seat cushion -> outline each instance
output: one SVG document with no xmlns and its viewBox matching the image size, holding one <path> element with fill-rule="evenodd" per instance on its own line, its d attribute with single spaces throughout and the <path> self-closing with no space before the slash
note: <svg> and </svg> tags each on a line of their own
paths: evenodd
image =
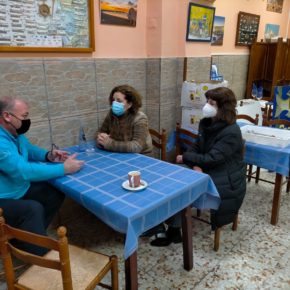
<svg viewBox="0 0 290 290">
<path fill-rule="evenodd" d="M 79 290 L 86 289 L 88 285 L 92 282 L 110 261 L 108 256 L 104 255 L 74 246 L 70 245 L 69 250 L 71 269 L 73 284 L 73 288 Z M 59 289 L 63 289 L 62 282 L 61 272 L 57 270 L 45 268 L 33 265 L 25 272 L 19 277 L 18 283 L 32 289 L 40 289 L 44 290 L 48 289 L 55 290 Z M 58 260 L 59 256 L 57 251 L 50 251 L 45 257 L 52 259 Z"/>
</svg>

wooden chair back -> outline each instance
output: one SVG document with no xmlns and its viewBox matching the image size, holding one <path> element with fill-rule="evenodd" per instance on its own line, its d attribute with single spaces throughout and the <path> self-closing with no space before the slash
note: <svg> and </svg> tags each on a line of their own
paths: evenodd
<svg viewBox="0 0 290 290">
<path fill-rule="evenodd" d="M 59 270 L 61 273 L 62 282 L 56 284 L 60 287 L 54 289 L 62 289 L 66 290 L 79 289 L 74 283 L 72 275 L 70 255 L 68 240 L 66 236 L 66 227 L 59 227 L 57 231 L 58 238 L 57 240 L 50 237 L 40 235 L 14 228 L 5 223 L 3 215 L 3 211 L 0 207 L 0 252 L 3 265 L 8 290 L 21 289 L 48 289 L 42 285 L 49 284 L 60 279 Z M 113 257 L 114 262 L 108 257 L 106 267 L 98 267 L 98 256 L 96 256 L 94 268 L 94 273 L 98 269 L 104 273 L 95 273 L 93 281 L 82 281 L 82 285 L 86 282 L 88 286 L 81 289 L 93 289 L 98 284 L 108 289 L 118 289 L 117 263 L 116 256 Z M 17 248 L 11 244 L 11 239 L 16 239 L 28 243 L 46 248 L 50 250 L 45 256 L 38 256 Z M 14 270 L 12 257 L 15 257 L 25 263 L 35 265 L 31 267 L 19 277 L 17 278 Z M 100 283 L 100 281 L 110 269 L 112 276 L 112 287 Z M 86 257 L 81 253 L 87 250 L 72 246 L 75 251 L 76 248 L 79 256 Z M 35 281 L 33 281 L 36 276 L 37 282 L 46 280 L 45 284 L 35 285 Z M 43 268 L 53 269 L 58 271 L 49 271 L 49 276 Z M 86 262 L 84 259 L 83 264 L 75 267 L 86 267 Z M 98 255 L 98 253 L 90 252 L 91 253 Z"/>
<path fill-rule="evenodd" d="M 182 154 L 185 148 L 191 147 L 194 143 L 198 137 L 198 134 L 196 134 L 188 130 L 181 128 L 180 124 L 178 122 L 176 125 L 176 140 L 175 138 L 176 149 L 175 154 L 176 156 Z"/>
<path fill-rule="evenodd" d="M 264 122 L 266 122 L 272 119 L 272 115 L 273 111 L 272 104 L 268 103 L 266 103 L 264 108 L 262 108 L 262 110 L 263 116 L 262 114 L 263 120 L 263 124 L 261 125 L 268 126 L 264 124 L 266 123 Z"/>
<path fill-rule="evenodd" d="M 248 115 L 244 114 L 238 114 L 236 117 L 236 119 L 246 120 L 250 122 L 255 125 L 258 125 L 259 119 L 259 114 L 256 114 L 256 115 L 255 119 Z"/>
<path fill-rule="evenodd" d="M 160 156 L 161 160 L 165 161 L 167 160 L 166 155 L 166 154 L 167 134 L 165 129 L 162 129 L 162 132 L 160 133 L 154 129 L 153 128 L 149 128 L 149 132 L 151 136 L 153 146 L 160 150 Z"/>
<path fill-rule="evenodd" d="M 271 127 L 275 127 L 283 129 L 285 128 L 286 129 L 290 129 L 290 121 L 282 119 L 272 119 L 268 120 L 264 119 L 263 125 L 266 126 Z"/>
</svg>

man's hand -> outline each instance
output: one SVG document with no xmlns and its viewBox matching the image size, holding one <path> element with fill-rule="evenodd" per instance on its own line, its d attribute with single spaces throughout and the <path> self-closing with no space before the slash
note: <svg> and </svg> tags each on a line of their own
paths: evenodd
<svg viewBox="0 0 290 290">
<path fill-rule="evenodd" d="M 64 166 L 65 174 L 69 174 L 74 173 L 80 170 L 83 165 L 84 165 L 84 161 L 78 160 L 76 158 L 76 154 L 74 154 L 72 155 L 67 157 L 67 158 L 64 162 Z"/>
<path fill-rule="evenodd" d="M 198 166 L 193 166 L 193 170 L 200 172 L 203 172 L 202 168 L 201 168 Z"/>
<path fill-rule="evenodd" d="M 97 137 L 97 143 L 100 145 L 104 146 L 106 142 L 110 137 L 107 133 L 99 133 Z"/>
<path fill-rule="evenodd" d="M 182 164 L 183 162 L 183 156 L 181 155 L 177 155 L 176 158 L 176 163 L 178 164 Z"/>
<path fill-rule="evenodd" d="M 54 149 L 48 153 L 47 158 L 50 162 L 63 162 L 67 159 L 69 155 L 68 156 L 68 152 L 60 150 Z"/>
</svg>

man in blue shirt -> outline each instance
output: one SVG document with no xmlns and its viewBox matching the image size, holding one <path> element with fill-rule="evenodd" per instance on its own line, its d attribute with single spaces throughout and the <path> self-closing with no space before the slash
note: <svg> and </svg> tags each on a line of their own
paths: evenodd
<svg viewBox="0 0 290 290">
<path fill-rule="evenodd" d="M 48 151 L 31 144 L 24 134 L 29 130 L 30 124 L 28 104 L 24 101 L 19 99 L 8 97 L 2 97 L 0 100 L 0 207 L 3 209 L 6 222 L 12 226 L 42 235 L 46 235 L 46 230 L 56 212 L 60 208 L 65 195 L 45 181 L 79 171 L 83 165 L 83 161 L 77 160 L 75 155 L 69 156 L 66 152 L 59 150 Z M 46 253 L 46 249 L 25 243 L 20 245 L 22 248 L 37 255 L 42 255 Z"/>
</svg>

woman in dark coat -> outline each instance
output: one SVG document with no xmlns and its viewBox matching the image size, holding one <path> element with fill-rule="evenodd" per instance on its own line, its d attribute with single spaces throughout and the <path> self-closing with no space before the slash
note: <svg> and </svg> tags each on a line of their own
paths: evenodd
<svg viewBox="0 0 290 290">
<path fill-rule="evenodd" d="M 217 211 L 211 211 L 211 221 L 213 229 L 231 223 L 242 204 L 246 191 L 246 166 L 243 159 L 244 144 L 239 126 L 236 123 L 236 98 L 232 90 L 224 87 L 219 87 L 206 92 L 207 103 L 203 109 L 203 113 L 204 117 L 201 121 L 199 127 L 199 136 L 197 141 L 193 147 L 182 155 L 177 156 L 177 163 L 183 163 L 196 170 L 201 171 L 210 175 L 216 186 L 221 198 L 221 203 Z"/>
<path fill-rule="evenodd" d="M 199 130 L 199 136 L 196 143 L 183 154 L 176 157 L 176 162 L 182 164 L 182 162 L 194 170 L 206 173 L 210 175 L 217 188 L 221 199 L 221 203 L 218 209 L 211 211 L 211 221 L 212 229 L 231 223 L 234 219 L 238 211 L 242 204 L 246 191 L 246 166 L 243 159 L 244 144 L 239 126 L 236 123 L 236 98 L 232 90 L 224 87 L 219 87 L 206 92 L 207 103 L 203 108 L 203 114 L 204 118 L 200 121 Z M 167 231 L 160 234 L 156 235 L 157 238 L 151 242 L 151 246 L 166 246 L 173 242 L 177 243 L 182 241 L 180 229 L 181 225 L 179 214 L 166 221 L 168 227 Z"/>
</svg>

